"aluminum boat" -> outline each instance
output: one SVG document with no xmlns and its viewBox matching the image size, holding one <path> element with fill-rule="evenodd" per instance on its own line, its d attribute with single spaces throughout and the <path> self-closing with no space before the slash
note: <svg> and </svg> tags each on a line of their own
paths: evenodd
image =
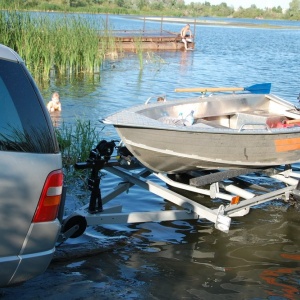
<svg viewBox="0 0 300 300">
<path fill-rule="evenodd" d="M 200 169 L 222 169 L 257 168 L 272 167 L 300 162 L 300 111 L 291 103 L 271 94 L 244 88 L 244 93 L 216 94 L 173 100 L 168 100 L 159 98 L 145 103 L 145 104 L 125 109 L 105 118 L 103 122 L 114 126 L 122 141 L 135 158 L 143 165 L 153 171 L 174 174 Z"/>
</svg>

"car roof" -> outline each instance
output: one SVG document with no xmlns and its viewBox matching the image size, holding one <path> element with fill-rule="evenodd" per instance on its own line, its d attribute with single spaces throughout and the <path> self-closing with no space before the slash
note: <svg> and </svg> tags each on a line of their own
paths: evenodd
<svg viewBox="0 0 300 300">
<path fill-rule="evenodd" d="M 2 44 L 0 44 L 0 59 L 4 59 L 12 61 L 24 63 L 24 62 L 20 56 L 13 50 L 6 46 Z"/>
</svg>

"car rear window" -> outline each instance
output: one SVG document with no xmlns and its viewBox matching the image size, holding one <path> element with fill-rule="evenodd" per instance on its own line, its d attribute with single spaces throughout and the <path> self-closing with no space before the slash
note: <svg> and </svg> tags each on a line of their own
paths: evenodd
<svg viewBox="0 0 300 300">
<path fill-rule="evenodd" d="M 46 116 L 43 108 L 36 92 L 28 77 L 23 65 L 10 61 L 0 60 L 0 150 L 5 151 L 34 152 L 32 153 L 52 153 L 57 152 L 56 144 L 52 130 Z"/>
</svg>

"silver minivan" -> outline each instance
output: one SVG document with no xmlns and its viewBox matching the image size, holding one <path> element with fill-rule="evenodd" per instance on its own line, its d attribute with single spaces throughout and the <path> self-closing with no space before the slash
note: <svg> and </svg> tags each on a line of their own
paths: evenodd
<svg viewBox="0 0 300 300">
<path fill-rule="evenodd" d="M 46 108 L 42 97 L 33 79 L 18 54 L 11 49 L 0 44 L 0 287 L 21 283 L 42 273 L 46 270 L 54 254 L 55 246 L 60 230 L 60 223 L 57 217 L 61 199 L 63 179 L 61 155 L 49 114 Z"/>
</svg>

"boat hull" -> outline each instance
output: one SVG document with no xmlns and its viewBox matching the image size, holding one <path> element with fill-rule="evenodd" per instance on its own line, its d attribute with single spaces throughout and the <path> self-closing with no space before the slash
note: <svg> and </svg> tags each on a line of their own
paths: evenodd
<svg viewBox="0 0 300 300">
<path fill-rule="evenodd" d="M 116 126 L 116 129 L 122 140 L 135 157 L 145 166 L 156 172 L 179 173 L 199 169 L 226 169 L 249 168 L 261 168 L 294 163 L 300 161 L 300 141 L 299 132 L 280 134 L 243 134 L 200 132 L 189 132 L 158 129 L 135 128 L 129 127 Z"/>
<path fill-rule="evenodd" d="M 200 169 L 228 169 L 251 168 L 256 169 L 300 162 L 300 113 L 292 104 L 273 95 L 263 95 L 241 94 L 199 98 L 189 98 L 173 101 L 167 101 L 159 103 L 146 104 L 126 109 L 107 118 L 104 123 L 113 125 L 116 129 L 123 142 L 130 151 L 143 165 L 156 172 L 179 173 Z M 192 125 L 186 125 L 179 116 L 187 116 L 192 110 L 195 118 Z"/>
</svg>

